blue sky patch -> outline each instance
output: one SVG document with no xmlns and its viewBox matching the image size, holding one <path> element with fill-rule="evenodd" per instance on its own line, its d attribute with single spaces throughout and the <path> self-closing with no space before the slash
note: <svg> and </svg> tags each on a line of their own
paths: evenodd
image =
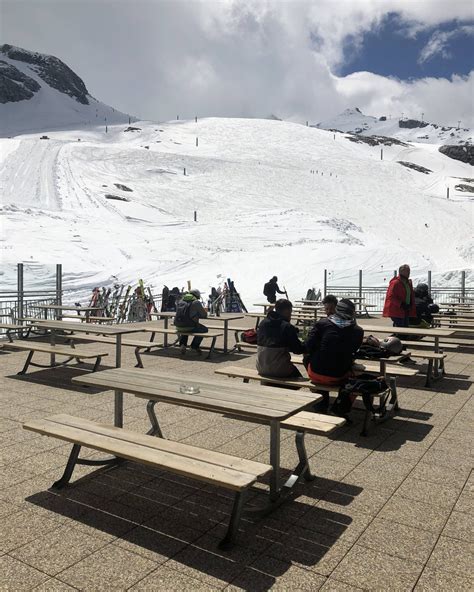
<svg viewBox="0 0 474 592">
<path fill-rule="evenodd" d="M 344 61 L 336 73 L 341 76 L 360 71 L 366 71 L 385 76 L 394 76 L 402 80 L 426 77 L 443 77 L 450 78 L 453 74 L 466 75 L 473 69 L 474 43 L 474 21 L 468 22 L 450 21 L 439 26 L 419 31 L 414 35 L 409 33 L 409 29 L 394 12 L 385 17 L 378 27 L 365 34 L 361 46 L 357 48 L 354 39 L 348 38 L 344 45 Z"/>
</svg>

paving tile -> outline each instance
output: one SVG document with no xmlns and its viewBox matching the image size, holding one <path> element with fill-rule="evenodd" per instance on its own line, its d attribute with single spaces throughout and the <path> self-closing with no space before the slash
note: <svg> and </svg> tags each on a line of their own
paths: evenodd
<svg viewBox="0 0 474 592">
<path fill-rule="evenodd" d="M 170 592 L 196 591 L 201 592 L 210 591 L 220 589 L 173 569 L 166 567 L 160 567 L 128 589 L 134 592 L 155 592 L 159 590 Z"/>
<path fill-rule="evenodd" d="M 0 589 L 5 591 L 18 592 L 30 590 L 50 578 L 46 574 L 31 567 L 7 555 L 2 555 L 0 558 Z"/>
<path fill-rule="evenodd" d="M 438 507 L 406 498 L 395 494 L 391 498 L 380 512 L 379 517 L 394 521 L 395 522 L 437 533 L 441 532 L 449 515 L 449 509 Z"/>
<path fill-rule="evenodd" d="M 454 510 L 471 514 L 474 514 L 474 493 L 465 492 L 463 491 L 460 496 L 454 508 Z"/>
<path fill-rule="evenodd" d="M 111 590 L 126 590 L 145 577 L 156 568 L 156 564 L 152 561 L 129 552 L 114 545 L 109 545 L 94 553 L 57 575 L 57 579 L 84 591 Z"/>
<path fill-rule="evenodd" d="M 344 558 L 331 575 L 336 579 L 366 590 L 393 590 L 399 592 L 412 590 L 423 568 L 423 564 L 391 556 L 384 553 L 376 552 L 356 544 Z"/>
<path fill-rule="evenodd" d="M 42 536 L 46 533 L 54 530 L 60 526 L 60 522 L 27 510 L 17 512 L 2 518 L 2 535 L 0 538 L 0 549 L 7 552 L 24 545 Z"/>
<path fill-rule="evenodd" d="M 474 580 L 465 578 L 455 574 L 441 570 L 435 570 L 427 567 L 424 570 L 415 588 L 415 592 L 471 592 L 474 588 Z"/>
<path fill-rule="evenodd" d="M 102 539 L 91 536 L 69 526 L 65 525 L 25 545 L 10 552 L 10 555 L 24 562 L 53 576 L 104 546 L 106 542 Z"/>
<path fill-rule="evenodd" d="M 121 537 L 114 541 L 113 544 L 121 548 L 134 553 L 151 560 L 158 564 L 163 563 L 186 547 L 188 543 L 173 537 L 155 531 L 145 527 L 140 526 L 126 533 Z"/>
<path fill-rule="evenodd" d="M 352 492 L 346 483 L 336 484 L 334 488 L 326 492 L 323 497 L 324 507 L 336 511 L 344 512 L 346 507 L 350 507 L 352 510 L 373 516 L 377 515 L 380 510 L 389 499 L 390 493 L 385 492 L 374 489 L 364 488 L 359 488 L 360 492 Z"/>
<path fill-rule="evenodd" d="M 402 484 L 397 491 L 397 495 L 407 498 L 441 507 L 452 508 L 458 498 L 460 491 L 460 487 L 454 487 L 449 484 L 440 484 L 409 477 Z"/>
<path fill-rule="evenodd" d="M 34 588 L 34 592 L 74 592 L 76 589 L 52 577 L 42 584 Z"/>
<path fill-rule="evenodd" d="M 330 577 L 326 581 L 326 582 L 320 589 L 321 592 L 358 592 L 362 590 L 362 588 L 356 587 Z"/>
<path fill-rule="evenodd" d="M 474 516 L 466 513 L 454 511 L 450 516 L 448 521 L 443 531 L 443 535 L 456 539 L 474 543 Z"/>
<path fill-rule="evenodd" d="M 421 462 L 412 470 L 410 477 L 444 485 L 448 484 L 454 487 L 463 487 L 466 482 L 469 472 L 467 469 L 433 465 Z"/>
<path fill-rule="evenodd" d="M 474 544 L 461 541 L 443 536 L 441 536 L 426 566 L 435 570 L 440 569 L 447 572 L 451 572 L 457 575 L 467 578 L 474 579 Z"/>
<path fill-rule="evenodd" d="M 430 532 L 381 518 L 376 518 L 367 528 L 358 540 L 357 544 L 374 550 L 379 552 L 388 554 L 418 562 L 426 562 L 428 559 L 437 541 L 437 535 Z"/>
</svg>

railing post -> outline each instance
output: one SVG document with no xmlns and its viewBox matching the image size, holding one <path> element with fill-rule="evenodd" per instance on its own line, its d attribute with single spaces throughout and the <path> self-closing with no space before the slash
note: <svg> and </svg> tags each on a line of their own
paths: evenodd
<svg viewBox="0 0 474 592">
<path fill-rule="evenodd" d="M 465 295 L 465 285 L 466 277 L 466 273 L 463 269 L 463 271 L 461 271 L 461 293 L 462 301 L 464 301 Z"/>
<path fill-rule="evenodd" d="M 428 272 L 428 290 L 429 294 L 431 294 L 432 280 L 432 273 L 430 269 Z"/>
<path fill-rule="evenodd" d="M 24 318 L 24 272 L 23 263 L 18 263 L 17 266 L 17 320 Z M 22 332 L 20 332 L 20 337 L 22 337 Z"/>
<path fill-rule="evenodd" d="M 62 305 L 62 264 L 57 264 L 56 267 L 56 305 Z M 61 311 L 57 310 L 56 313 L 56 318 L 61 320 L 62 316 Z"/>
<path fill-rule="evenodd" d="M 363 271 L 361 270 L 359 270 L 359 298 L 362 298 L 362 293 Z"/>
<path fill-rule="evenodd" d="M 397 270 L 394 270 L 393 275 L 393 277 L 396 277 L 397 275 Z"/>
<path fill-rule="evenodd" d="M 323 290 L 323 296 L 324 298 L 327 294 L 327 269 L 324 269 L 324 273 Z"/>
</svg>

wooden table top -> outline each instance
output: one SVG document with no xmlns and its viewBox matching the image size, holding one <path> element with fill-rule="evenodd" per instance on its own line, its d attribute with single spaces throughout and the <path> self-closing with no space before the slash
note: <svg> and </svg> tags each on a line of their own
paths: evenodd
<svg viewBox="0 0 474 592">
<path fill-rule="evenodd" d="M 130 393 L 142 398 L 155 400 L 188 407 L 194 407 L 209 411 L 226 413 L 268 420 L 284 420 L 320 400 L 321 396 L 315 393 L 276 388 L 267 386 L 239 383 L 231 381 L 212 378 L 202 378 L 157 372 L 153 372 L 143 369 L 119 368 L 106 370 L 83 376 L 73 378 L 73 382 L 77 384 L 104 387 Z M 196 394 L 182 394 L 178 388 L 184 384 L 198 386 L 201 391 Z"/>
<path fill-rule="evenodd" d="M 44 320 L 39 319 L 34 321 L 30 321 L 30 323 L 38 327 L 42 327 L 52 330 L 61 330 L 78 332 L 102 334 L 107 335 L 115 335 L 124 334 L 142 331 L 143 329 L 136 326 L 140 323 L 130 323 L 109 325 L 75 322 L 64 321 Z"/>
<path fill-rule="evenodd" d="M 366 332 L 393 333 L 401 335 L 415 335 L 441 337 L 450 337 L 454 332 L 454 330 L 448 329 L 431 328 L 427 329 L 398 327 L 380 325 L 363 323 L 359 323 L 360 327 Z"/>
</svg>

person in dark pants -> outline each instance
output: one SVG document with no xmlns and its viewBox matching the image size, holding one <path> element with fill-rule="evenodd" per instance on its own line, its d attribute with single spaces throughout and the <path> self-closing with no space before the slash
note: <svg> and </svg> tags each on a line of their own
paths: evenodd
<svg viewBox="0 0 474 592">
<path fill-rule="evenodd" d="M 308 353 L 306 360 L 308 376 L 313 383 L 334 386 L 343 384 L 347 378 L 351 376 L 353 362 L 357 351 L 362 343 L 364 332 L 362 328 L 357 325 L 355 318 L 355 305 L 350 299 L 341 299 L 337 304 L 334 315 L 321 319 L 314 324 L 304 345 Z M 329 403 L 329 395 L 328 391 L 322 391 L 323 400 L 315 407 L 315 411 L 327 412 Z"/>
<path fill-rule="evenodd" d="M 201 319 L 207 318 L 207 313 L 201 303 L 199 290 L 192 290 L 186 294 L 178 304 L 174 321 L 174 325 L 181 331 L 204 333 L 208 333 L 208 328 L 198 322 Z M 203 354 L 200 347 L 203 338 L 195 336 L 192 341 L 191 348 L 199 355 Z M 188 341 L 188 336 L 184 334 L 180 335 L 179 343 L 181 350 L 181 354 L 185 355 Z"/>
<path fill-rule="evenodd" d="M 278 284 L 278 280 L 277 276 L 273 276 L 264 286 L 263 290 L 263 294 L 267 297 L 267 301 L 273 305 L 276 301 L 276 293 L 285 294 L 285 292 L 280 290 Z"/>
<path fill-rule="evenodd" d="M 432 315 L 439 312 L 439 306 L 434 303 L 429 292 L 429 288 L 427 284 L 419 283 L 414 290 L 416 313 L 416 318 L 409 318 L 409 325 L 412 327 L 426 328 L 432 325 L 433 319 Z"/>
<path fill-rule="evenodd" d="M 257 335 L 257 353 L 256 366 L 259 374 L 263 376 L 285 378 L 302 376 L 298 369 L 291 361 L 291 353 L 300 354 L 304 352 L 304 347 L 298 336 L 298 329 L 291 324 L 292 304 L 288 299 L 278 299 L 274 308 L 258 326 Z"/>
<path fill-rule="evenodd" d="M 386 295 L 383 312 L 383 317 L 390 317 L 394 327 L 409 327 L 409 317 L 416 317 L 416 309 L 414 292 L 412 283 L 409 278 L 410 274 L 410 267 L 406 264 L 399 267 L 399 274 L 390 280 Z"/>
</svg>

